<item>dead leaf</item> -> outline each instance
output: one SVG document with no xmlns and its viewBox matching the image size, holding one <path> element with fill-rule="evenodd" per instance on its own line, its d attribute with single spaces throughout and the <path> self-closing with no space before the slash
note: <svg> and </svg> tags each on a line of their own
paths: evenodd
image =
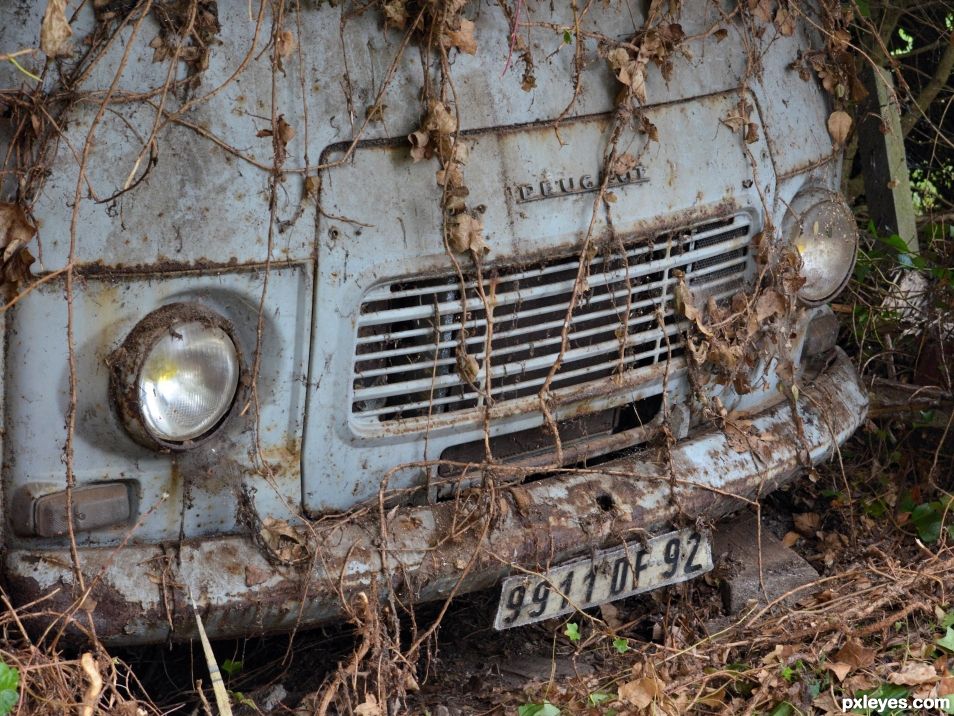
<svg viewBox="0 0 954 716">
<path fill-rule="evenodd" d="M 638 129 L 640 132 L 647 135 L 650 141 L 658 142 L 659 140 L 658 130 L 655 124 L 653 124 L 645 115 L 640 117 L 640 123 Z"/>
<path fill-rule="evenodd" d="M 787 9 L 780 6 L 776 14 L 774 23 L 780 34 L 787 37 L 792 36 L 795 30 L 795 19 Z"/>
<path fill-rule="evenodd" d="M 647 676 L 635 680 L 624 683 L 618 687 L 618 697 L 621 702 L 635 706 L 639 709 L 644 709 L 648 707 L 661 692 L 661 684 L 655 677 Z"/>
<path fill-rule="evenodd" d="M 71 54 L 72 47 L 69 41 L 72 31 L 65 14 L 66 0 L 49 0 L 43 17 L 40 32 L 40 47 L 45 54 L 50 57 L 67 56 Z"/>
<path fill-rule="evenodd" d="M 782 663 L 795 653 L 795 647 L 791 645 L 786 645 L 778 644 L 774 647 L 773 651 L 765 655 L 762 659 L 762 663 L 767 665 L 775 663 Z"/>
<path fill-rule="evenodd" d="M 755 304 L 755 312 L 757 320 L 760 324 L 773 317 L 785 314 L 786 307 L 784 298 L 778 292 L 773 289 L 767 289 L 761 293 Z"/>
<path fill-rule="evenodd" d="M 472 354 L 468 353 L 462 348 L 457 351 L 457 366 L 459 375 L 466 383 L 475 384 L 480 371 L 480 366 L 477 360 Z"/>
<path fill-rule="evenodd" d="M 470 250 L 479 257 L 490 250 L 483 237 L 483 222 L 466 212 L 450 218 L 448 239 L 451 250 L 457 253 L 463 253 Z"/>
<path fill-rule="evenodd" d="M 283 114 L 278 116 L 277 123 L 278 138 L 283 145 L 287 145 L 295 136 L 296 133 L 293 127 L 285 121 Z"/>
<path fill-rule="evenodd" d="M 626 152 L 617 157 L 612 166 L 611 171 L 613 174 L 624 175 L 637 166 L 637 160 L 635 156 L 630 153 Z"/>
<path fill-rule="evenodd" d="M 630 88 L 633 95 L 641 102 L 645 102 L 647 98 L 646 91 L 646 76 L 647 62 L 642 53 L 634 60 L 625 48 L 616 47 L 607 54 L 607 60 L 618 81 Z"/>
<path fill-rule="evenodd" d="M 471 21 L 461 17 L 459 30 L 449 30 L 444 33 L 444 44 L 449 47 L 456 47 L 463 53 L 471 55 L 475 55 L 477 50 L 477 44 L 474 34 L 475 24 Z"/>
<path fill-rule="evenodd" d="M 835 661 L 846 663 L 853 668 L 863 668 L 868 666 L 873 663 L 877 653 L 875 650 L 866 648 L 858 638 L 850 638 L 834 656 Z"/>
<path fill-rule="evenodd" d="M 852 666 L 843 662 L 830 662 L 826 664 L 826 668 L 830 670 L 835 676 L 839 682 L 843 681 L 852 668 Z"/>
<path fill-rule="evenodd" d="M 290 562 L 299 561 L 307 557 L 307 549 L 304 537 L 298 533 L 292 525 L 286 521 L 270 517 L 266 517 L 263 521 L 259 532 L 260 536 L 268 548 L 283 561 Z"/>
<path fill-rule="evenodd" d="M 677 280 L 674 293 L 675 301 L 675 309 L 689 320 L 695 323 L 700 332 L 711 338 L 714 334 L 703 322 L 701 313 L 695 306 L 693 296 L 685 280 L 685 275 L 681 272 L 675 272 Z"/>
<path fill-rule="evenodd" d="M 446 105 L 442 102 L 432 101 L 429 105 L 427 116 L 425 122 L 425 129 L 436 132 L 441 135 L 449 135 L 454 133 L 457 128 L 457 120 Z"/>
<path fill-rule="evenodd" d="M 30 268 L 35 259 L 26 247 L 36 233 L 36 227 L 31 223 L 22 207 L 17 204 L 0 202 L 0 249 L 2 249 L 2 275 L 0 275 L 0 285 L 6 285 L 15 288 L 31 276 Z"/>
<path fill-rule="evenodd" d="M 280 58 L 288 58 L 297 47 L 297 41 L 293 33 L 288 30 L 281 31 L 275 41 L 276 52 Z"/>
<path fill-rule="evenodd" d="M 376 698 L 373 694 L 366 694 L 365 701 L 353 709 L 355 716 L 384 716 L 384 713 Z"/>
<path fill-rule="evenodd" d="M 271 128 L 259 130 L 256 134 L 257 137 L 273 137 L 276 133 L 283 147 L 295 137 L 296 133 L 293 127 L 287 123 L 283 114 L 277 118 L 276 125 L 277 132 L 273 132 Z"/>
<path fill-rule="evenodd" d="M 392 26 L 398 29 L 404 29 L 408 19 L 407 6 L 407 0 L 390 0 L 382 5 L 382 9 L 385 19 L 385 26 Z"/>
<path fill-rule="evenodd" d="M 764 23 L 767 23 L 771 21 L 772 15 L 771 10 L 772 4 L 771 0 L 749 0 L 749 7 L 754 17 Z"/>
<path fill-rule="evenodd" d="M 787 547 L 792 547 L 802 537 L 799 533 L 795 531 L 788 531 L 784 536 L 782 540 L 782 544 Z"/>
<path fill-rule="evenodd" d="M 436 171 L 436 178 L 438 186 L 443 187 L 454 188 L 463 186 L 463 176 L 460 167 L 457 163 L 450 163 L 446 168 Z"/>
<path fill-rule="evenodd" d="M 421 130 L 417 130 L 408 135 L 408 140 L 411 145 L 411 149 L 410 154 L 414 163 L 424 159 L 430 158 L 431 154 L 431 150 L 429 146 L 429 133 Z"/>
<path fill-rule="evenodd" d="M 805 535 L 812 535 L 817 531 L 820 526 L 820 516 L 816 513 L 802 513 L 795 514 L 793 519 L 796 530 Z"/>
<path fill-rule="evenodd" d="M 0 202 L 0 246 L 3 250 L 3 259 L 5 263 L 12 254 L 26 245 L 36 233 L 36 227 L 31 223 L 22 207 L 17 204 Z"/>
<path fill-rule="evenodd" d="M 367 107 L 365 111 L 365 116 L 369 121 L 376 122 L 384 122 L 384 112 L 388 106 L 380 103 L 376 103 Z"/>
<path fill-rule="evenodd" d="M 618 629 L 623 626 L 624 622 L 620 619 L 618 608 L 612 604 L 607 603 L 600 606 L 601 617 L 610 629 Z"/>
<path fill-rule="evenodd" d="M 310 175 L 305 178 L 304 187 L 305 197 L 313 200 L 317 200 L 321 186 L 321 180 L 319 176 Z"/>
<path fill-rule="evenodd" d="M 933 683 L 939 680 L 937 673 L 934 666 L 927 663 L 913 662 L 909 662 L 899 672 L 888 675 L 888 681 L 897 685 L 915 686 L 924 684 Z"/>
<path fill-rule="evenodd" d="M 748 122 L 746 126 L 746 130 L 744 138 L 745 142 L 749 144 L 756 143 L 759 139 L 759 125 L 754 122 Z"/>
<path fill-rule="evenodd" d="M 852 126 L 852 118 L 845 112 L 841 110 L 837 110 L 830 115 L 827 122 L 828 129 L 833 141 L 837 147 L 843 146 L 848 136 Z"/>
</svg>

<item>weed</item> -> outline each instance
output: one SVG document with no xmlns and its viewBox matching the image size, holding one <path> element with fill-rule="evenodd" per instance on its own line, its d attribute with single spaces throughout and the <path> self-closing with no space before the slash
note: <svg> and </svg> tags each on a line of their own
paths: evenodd
<svg viewBox="0 0 954 716">
<path fill-rule="evenodd" d="M 6 716 L 13 708 L 17 703 L 19 699 L 19 691 L 20 675 L 18 669 L 10 667 L 5 663 L 0 660 L 0 716 Z"/>
<path fill-rule="evenodd" d="M 581 639 L 580 625 L 574 622 L 567 623 L 567 624 L 563 633 L 567 636 L 569 640 L 575 644 L 579 643 Z"/>
</svg>

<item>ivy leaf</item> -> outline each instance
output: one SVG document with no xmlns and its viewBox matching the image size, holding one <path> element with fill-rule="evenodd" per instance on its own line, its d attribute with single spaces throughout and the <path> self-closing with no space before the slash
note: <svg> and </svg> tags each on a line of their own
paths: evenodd
<svg viewBox="0 0 954 716">
<path fill-rule="evenodd" d="M 566 625 L 564 633 L 572 643 L 578 643 L 581 639 L 581 633 L 578 623 L 571 622 Z"/>
<path fill-rule="evenodd" d="M 595 706 L 611 701 L 616 697 L 612 694 L 603 692 L 594 692 L 589 694 L 588 698 L 590 705 Z"/>
<path fill-rule="evenodd" d="M 225 672 L 229 677 L 233 676 L 241 671 L 243 667 L 243 662 L 230 659 L 226 659 L 221 666 L 221 670 Z"/>
<path fill-rule="evenodd" d="M 627 653 L 631 649 L 628 643 L 628 639 L 622 637 L 618 637 L 613 639 L 613 646 L 619 654 L 623 654 Z"/>
<path fill-rule="evenodd" d="M 950 652 L 954 652 L 954 628 L 947 626 L 945 636 L 935 641 L 935 643 L 942 648 Z"/>
<path fill-rule="evenodd" d="M 911 511 L 910 522 L 917 529 L 919 538 L 926 544 L 930 544 L 935 542 L 939 539 L 943 516 L 943 507 L 937 502 L 919 504 Z"/>
<path fill-rule="evenodd" d="M 0 716 L 5 716 L 12 710 L 19 700 L 18 688 L 20 680 L 19 671 L 0 661 Z"/>
<path fill-rule="evenodd" d="M 786 701 L 778 704 L 769 712 L 769 716 L 791 716 L 794 712 L 792 705 Z"/>
</svg>

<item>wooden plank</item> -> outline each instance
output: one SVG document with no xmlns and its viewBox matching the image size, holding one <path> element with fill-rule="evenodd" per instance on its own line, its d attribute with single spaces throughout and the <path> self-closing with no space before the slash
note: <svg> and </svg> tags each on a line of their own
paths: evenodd
<svg viewBox="0 0 954 716">
<path fill-rule="evenodd" d="M 881 235 L 898 234 L 913 252 L 918 252 L 917 229 L 897 97 L 889 71 L 865 63 L 863 79 L 870 96 L 862 103 L 858 128 L 858 152 L 863 164 L 862 170 L 869 213 Z"/>
</svg>

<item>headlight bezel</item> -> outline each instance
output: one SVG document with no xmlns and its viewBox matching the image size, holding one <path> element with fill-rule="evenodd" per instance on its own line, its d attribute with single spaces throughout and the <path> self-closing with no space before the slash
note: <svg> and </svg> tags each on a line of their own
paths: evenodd
<svg viewBox="0 0 954 716">
<path fill-rule="evenodd" d="M 845 252 L 839 258 L 843 264 L 830 271 L 832 280 L 814 289 L 810 279 L 799 290 L 797 296 L 800 302 L 810 307 L 826 304 L 833 300 L 844 290 L 852 275 L 857 258 L 860 238 L 853 212 L 841 194 L 822 187 L 810 186 L 799 191 L 787 206 L 783 221 L 783 236 L 799 257 L 803 269 L 807 263 L 806 253 L 799 245 L 799 237 L 805 234 L 804 227 L 814 212 L 826 210 L 840 214 L 846 228 L 840 241 L 841 246 L 833 245 L 827 248 L 829 252 L 838 249 Z M 824 234 L 813 230 L 805 243 L 805 248 L 824 251 L 825 247 L 817 243 Z M 813 229 L 818 222 L 813 222 Z"/>
<path fill-rule="evenodd" d="M 138 444 L 162 452 L 181 452 L 195 448 L 217 435 L 232 418 L 242 393 L 246 375 L 244 357 L 234 327 L 224 316 L 199 303 L 179 302 L 162 306 L 143 317 L 129 333 L 119 348 L 109 358 L 111 402 L 125 430 Z M 186 440 L 168 440 L 149 428 L 149 420 L 145 414 L 139 388 L 144 365 L 152 350 L 162 338 L 169 336 L 176 327 L 196 322 L 220 330 L 228 337 L 234 349 L 238 375 L 234 393 L 224 413 L 202 434 Z"/>
</svg>

